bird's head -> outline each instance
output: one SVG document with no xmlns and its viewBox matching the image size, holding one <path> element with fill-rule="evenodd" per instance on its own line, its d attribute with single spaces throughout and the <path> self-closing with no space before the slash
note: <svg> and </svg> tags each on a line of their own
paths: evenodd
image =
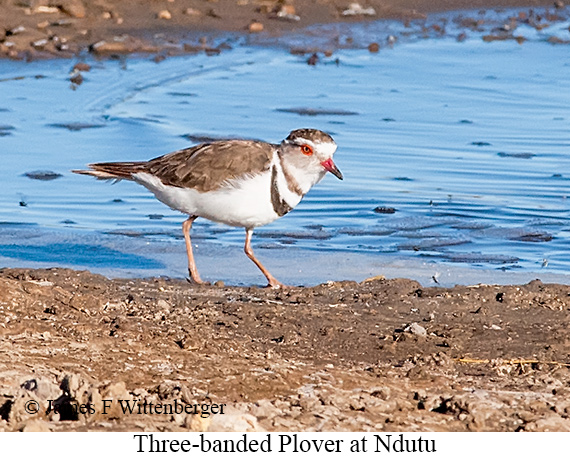
<svg viewBox="0 0 570 457">
<path fill-rule="evenodd" d="M 281 144 L 281 150 L 284 152 L 287 162 L 299 169 L 312 173 L 322 178 L 326 172 L 330 172 L 342 181 L 343 176 L 333 161 L 333 155 L 338 147 L 330 135 L 322 131 L 314 129 L 299 129 L 291 132 L 288 136 Z"/>
</svg>

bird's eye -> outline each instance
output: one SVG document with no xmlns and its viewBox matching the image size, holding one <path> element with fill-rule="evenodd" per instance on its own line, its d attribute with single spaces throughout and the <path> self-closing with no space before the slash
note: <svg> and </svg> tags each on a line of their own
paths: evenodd
<svg viewBox="0 0 570 457">
<path fill-rule="evenodd" d="M 313 150 L 310 146 L 305 144 L 301 146 L 301 152 L 306 155 L 309 156 L 313 154 Z"/>
</svg>

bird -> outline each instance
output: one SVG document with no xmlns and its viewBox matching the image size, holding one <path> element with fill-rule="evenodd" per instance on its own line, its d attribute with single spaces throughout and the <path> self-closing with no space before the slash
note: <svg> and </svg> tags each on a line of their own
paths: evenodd
<svg viewBox="0 0 570 457">
<path fill-rule="evenodd" d="M 152 192 L 158 200 L 173 209 L 189 215 L 182 225 L 186 248 L 190 280 L 197 284 L 203 284 L 194 259 L 190 234 L 193 222 L 200 217 L 218 223 L 245 228 L 244 253 L 259 269 L 268 281 L 267 287 L 278 289 L 284 287 L 256 257 L 251 246 L 251 241 L 254 229 L 268 224 L 285 215 L 295 208 L 310 189 L 329 173 L 342 180 L 343 176 L 332 159 L 338 146 L 329 134 L 317 129 L 303 128 L 294 130 L 279 144 L 255 140 L 233 139 L 207 142 L 172 152 L 147 161 L 129 162 L 106 162 L 89 164 L 87 170 L 71 170 L 75 173 L 93 176 L 101 180 L 128 180 L 140 184 Z"/>
</svg>

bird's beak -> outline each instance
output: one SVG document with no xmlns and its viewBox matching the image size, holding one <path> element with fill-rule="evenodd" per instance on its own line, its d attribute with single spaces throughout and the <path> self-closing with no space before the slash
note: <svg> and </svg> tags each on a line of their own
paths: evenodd
<svg viewBox="0 0 570 457">
<path fill-rule="evenodd" d="M 331 173 L 338 178 L 338 179 L 343 180 L 343 176 L 339 169 L 337 168 L 332 159 L 333 158 L 330 158 L 320 163 L 327 171 Z"/>
</svg>

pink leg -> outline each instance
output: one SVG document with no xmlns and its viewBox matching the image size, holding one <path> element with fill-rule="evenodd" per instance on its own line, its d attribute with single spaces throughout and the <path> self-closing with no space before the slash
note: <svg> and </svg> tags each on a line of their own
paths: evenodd
<svg viewBox="0 0 570 457">
<path fill-rule="evenodd" d="M 249 259 L 251 259 L 260 270 L 264 274 L 268 281 L 268 287 L 276 289 L 284 287 L 284 285 L 277 280 L 261 263 L 255 256 L 253 250 L 251 246 L 251 240 L 253 232 L 253 229 L 246 229 L 246 234 L 244 250 Z"/>
<path fill-rule="evenodd" d="M 201 279 L 197 270 L 196 265 L 194 259 L 190 236 L 190 230 L 194 221 L 198 216 L 190 216 L 187 220 L 183 222 L 182 226 L 185 240 L 188 260 L 188 268 L 189 274 L 193 282 L 197 284 L 202 284 L 204 283 Z"/>
</svg>

